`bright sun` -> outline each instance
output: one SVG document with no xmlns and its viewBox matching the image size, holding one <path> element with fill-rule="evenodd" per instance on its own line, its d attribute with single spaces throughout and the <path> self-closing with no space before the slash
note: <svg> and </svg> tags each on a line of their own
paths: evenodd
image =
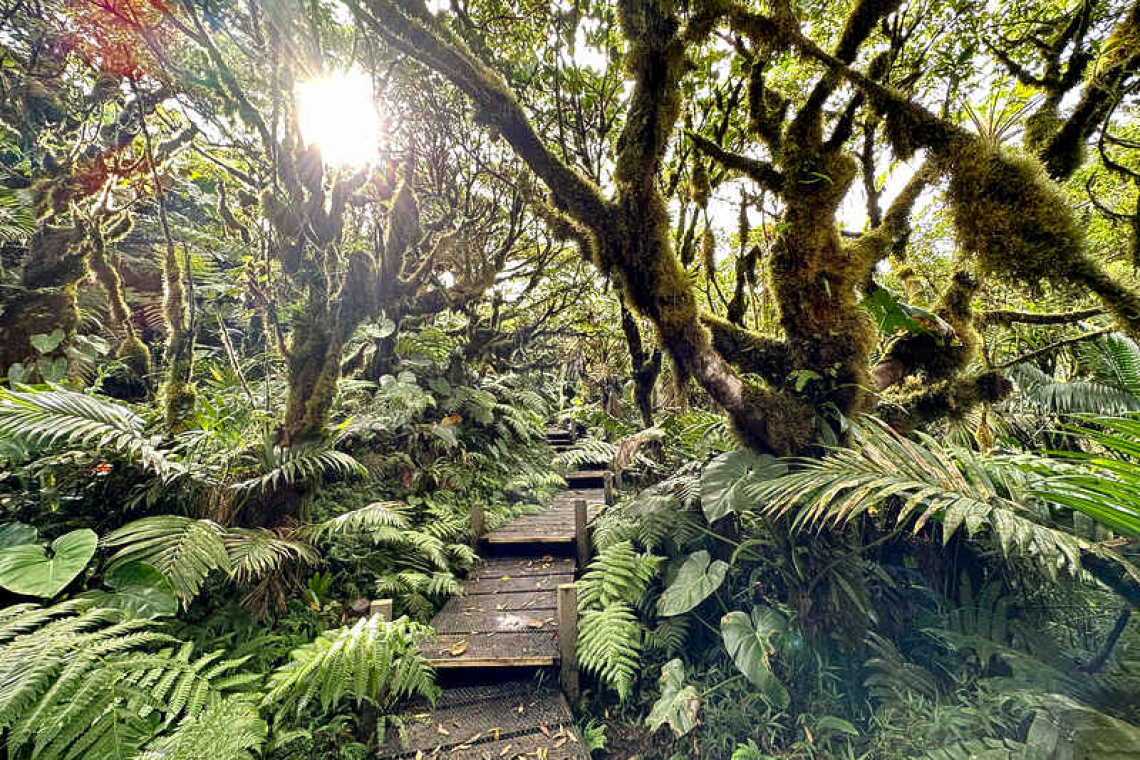
<svg viewBox="0 0 1140 760">
<path fill-rule="evenodd" d="M 297 93 L 301 134 L 306 144 L 317 144 L 327 166 L 360 166 L 377 158 L 380 132 L 380 122 L 374 107 L 370 81 L 363 73 L 351 72 L 297 84 Z"/>
</svg>

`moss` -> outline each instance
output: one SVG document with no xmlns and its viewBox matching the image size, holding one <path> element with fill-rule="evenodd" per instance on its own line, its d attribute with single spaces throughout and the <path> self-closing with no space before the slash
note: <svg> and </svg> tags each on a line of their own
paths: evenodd
<svg viewBox="0 0 1140 760">
<path fill-rule="evenodd" d="M 1086 251 L 1084 234 L 1062 189 L 1048 178 L 1041 163 L 1033 157 L 1006 152 L 977 140 L 958 139 L 944 164 L 950 175 L 948 197 L 957 233 L 963 249 L 977 258 L 980 274 L 1000 276 L 1035 288 L 1044 280 L 1059 285 L 1082 285 L 1097 294 L 1125 333 L 1140 339 L 1140 295 L 1114 281 Z"/>
<path fill-rule="evenodd" d="M 706 225 L 702 233 L 701 242 L 701 247 L 702 261 L 704 266 L 706 278 L 711 282 L 715 279 L 717 269 L 715 260 L 716 244 L 716 239 L 710 225 Z"/>
<path fill-rule="evenodd" d="M 710 330 L 713 346 L 718 353 L 745 373 L 758 375 L 774 386 L 782 386 L 793 367 L 790 348 L 781 341 L 741 328 L 719 317 L 708 314 L 701 314 L 701 322 Z"/>
<path fill-rule="evenodd" d="M 698 157 L 694 157 L 692 165 L 692 172 L 689 191 L 689 200 L 702 209 L 707 208 L 711 192 L 709 173 L 704 161 Z"/>
<path fill-rule="evenodd" d="M 979 404 L 994 404 L 1007 396 L 1014 390 L 1011 381 L 999 372 L 991 371 L 979 374 L 941 381 L 932 385 L 912 377 L 899 387 L 884 395 L 883 401 L 878 410 L 879 416 L 898 430 L 904 432 L 941 419 L 962 419 L 966 413 Z"/>
<path fill-rule="evenodd" d="M 148 347 L 132 332 L 122 339 L 116 347 L 114 353 L 115 357 L 121 359 L 128 368 L 145 384 L 147 376 L 151 373 L 151 356 Z"/>
<path fill-rule="evenodd" d="M 755 416 L 763 420 L 759 428 L 752 426 L 745 427 L 732 420 L 733 431 L 745 445 L 755 450 L 770 451 L 779 456 L 791 456 L 799 454 L 812 442 L 816 432 L 817 416 L 812 408 L 801 399 L 789 393 L 772 389 L 757 383 L 745 383 L 744 400 L 747 407 L 754 412 Z"/>
</svg>

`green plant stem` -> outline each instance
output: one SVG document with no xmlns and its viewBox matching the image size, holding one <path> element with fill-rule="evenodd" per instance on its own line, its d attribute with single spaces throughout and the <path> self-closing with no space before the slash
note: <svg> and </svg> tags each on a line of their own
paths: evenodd
<svg viewBox="0 0 1140 760">
<path fill-rule="evenodd" d="M 716 684 L 698 695 L 703 699 L 725 686 L 735 682 L 743 678 L 743 674 L 737 674 L 726 679 Z"/>
<path fill-rule="evenodd" d="M 907 523 L 902 523 L 893 530 L 877 539 L 835 559 L 823 568 L 808 585 L 807 594 L 809 598 L 815 588 L 831 570 L 843 562 L 859 555 L 870 549 L 892 540 L 902 533 L 907 527 Z"/>
</svg>

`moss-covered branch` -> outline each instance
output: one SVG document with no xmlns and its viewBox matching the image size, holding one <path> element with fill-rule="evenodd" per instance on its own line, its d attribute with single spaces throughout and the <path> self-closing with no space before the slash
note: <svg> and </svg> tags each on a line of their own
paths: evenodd
<svg viewBox="0 0 1140 760">
<path fill-rule="evenodd" d="M 686 133 L 700 152 L 711 158 L 725 168 L 742 173 L 763 188 L 776 193 L 780 193 L 784 190 L 785 177 L 769 163 L 725 150 L 713 142 L 690 130 Z"/>
<path fill-rule="evenodd" d="M 1053 313 L 1041 313 L 1010 310 L 989 310 L 979 316 L 978 321 L 981 326 L 996 326 L 1007 327 L 1016 323 L 1042 325 L 1052 325 L 1069 324 L 1105 314 L 1104 308 L 1095 307 L 1076 311 Z"/>
</svg>

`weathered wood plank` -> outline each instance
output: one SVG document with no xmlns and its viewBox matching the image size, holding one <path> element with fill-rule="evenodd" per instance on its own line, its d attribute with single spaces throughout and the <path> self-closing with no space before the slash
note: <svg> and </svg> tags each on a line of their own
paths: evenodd
<svg viewBox="0 0 1140 760">
<path fill-rule="evenodd" d="M 436 641 L 422 644 L 421 649 L 426 659 L 436 668 L 514 667 L 551 666 L 558 661 L 557 632 L 552 630 L 505 633 L 495 632 L 480 632 L 465 634 L 440 634 Z"/>
<path fill-rule="evenodd" d="M 497 594 L 507 592 L 543 592 L 554 591 L 560 583 L 573 582 L 573 576 L 569 574 L 556 574 L 540 576 L 528 577 L 486 578 L 466 582 L 463 586 L 463 595 L 468 596 L 483 594 Z"/>
</svg>

